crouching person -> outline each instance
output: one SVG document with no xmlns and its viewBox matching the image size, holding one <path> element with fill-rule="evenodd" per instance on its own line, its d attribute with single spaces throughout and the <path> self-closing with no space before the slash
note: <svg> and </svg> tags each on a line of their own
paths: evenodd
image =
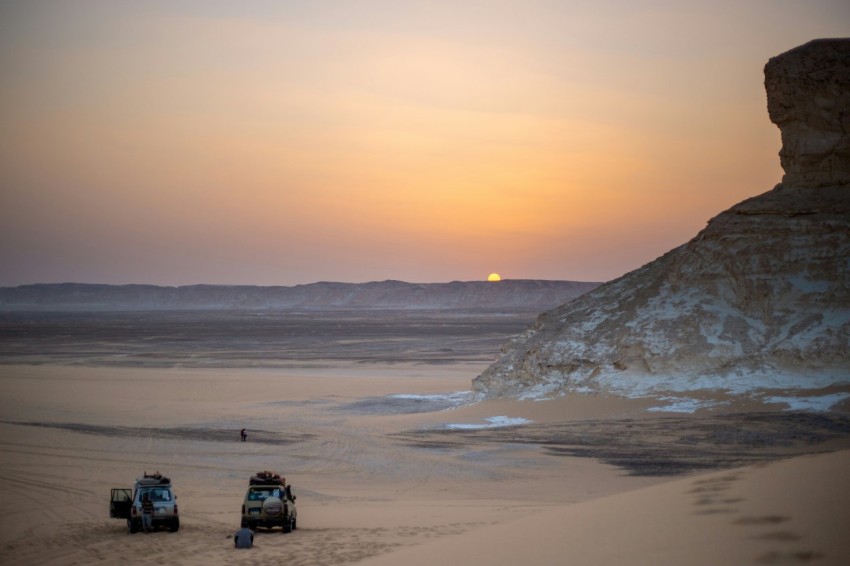
<svg viewBox="0 0 850 566">
<path fill-rule="evenodd" d="M 251 548 L 253 543 L 254 535 L 253 531 L 246 527 L 243 527 L 235 533 L 234 538 L 234 544 L 235 548 Z"/>
</svg>

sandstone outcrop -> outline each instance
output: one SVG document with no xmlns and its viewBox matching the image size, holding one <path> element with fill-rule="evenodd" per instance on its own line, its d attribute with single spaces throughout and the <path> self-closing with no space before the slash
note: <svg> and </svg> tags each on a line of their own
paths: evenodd
<svg viewBox="0 0 850 566">
<path fill-rule="evenodd" d="M 783 145 L 780 155 L 785 174 L 782 183 L 769 192 L 747 200 L 714 217 L 695 238 L 645 266 L 542 315 L 533 326 L 504 347 L 498 360 L 472 382 L 478 396 L 548 396 L 571 392 L 637 394 L 708 389 L 735 392 L 786 388 L 815 389 L 833 385 L 850 386 L 850 39 L 813 41 L 769 60 L 764 70 L 770 119 L 781 128 Z"/>
<path fill-rule="evenodd" d="M 779 154 L 784 172 L 782 185 L 786 187 L 814 188 L 850 184 L 850 84 L 850 39 L 827 40 L 815 40 L 769 60 L 765 67 L 765 82 L 770 120 L 780 128 L 783 147 Z"/>
</svg>

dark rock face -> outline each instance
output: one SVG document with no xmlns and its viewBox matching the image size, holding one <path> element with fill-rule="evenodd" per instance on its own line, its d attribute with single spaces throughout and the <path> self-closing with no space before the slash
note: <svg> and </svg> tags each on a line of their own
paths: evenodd
<svg viewBox="0 0 850 566">
<path fill-rule="evenodd" d="M 850 68 L 850 39 L 830 39 L 813 41 L 770 59 L 765 68 L 765 87 L 767 92 L 768 110 L 771 121 L 780 127 L 783 145 L 780 156 L 785 173 L 782 184 L 786 187 L 814 188 L 850 184 Z"/>
<path fill-rule="evenodd" d="M 505 346 L 499 360 L 473 381 L 473 389 L 481 396 L 561 394 L 568 391 L 633 393 L 717 389 L 739 392 L 775 388 L 815 388 L 850 383 L 850 129 L 850 40 L 818 40 L 771 59 L 765 69 L 770 117 L 782 129 L 784 182 L 765 194 L 747 200 L 716 216 L 694 239 L 641 268 L 540 316 L 534 326 Z"/>
</svg>

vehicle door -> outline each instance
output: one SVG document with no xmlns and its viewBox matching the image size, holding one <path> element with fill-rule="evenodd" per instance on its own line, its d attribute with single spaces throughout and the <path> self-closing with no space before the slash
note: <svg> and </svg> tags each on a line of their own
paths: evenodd
<svg viewBox="0 0 850 566">
<path fill-rule="evenodd" d="M 111 518 L 121 518 L 126 519 L 130 517 L 130 511 L 133 500 L 133 496 L 132 489 L 128 488 L 111 488 L 110 506 L 109 509 Z"/>
</svg>

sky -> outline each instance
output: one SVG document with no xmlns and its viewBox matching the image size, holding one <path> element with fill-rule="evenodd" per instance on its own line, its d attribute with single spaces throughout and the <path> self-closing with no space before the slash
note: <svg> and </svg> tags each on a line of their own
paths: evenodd
<svg viewBox="0 0 850 566">
<path fill-rule="evenodd" d="M 712 217 L 745 198 L 765 192 L 781 181 L 779 129 L 767 117 L 762 68 L 769 58 L 814 38 L 850 36 L 850 3 L 844 1 L 538 0 L 121 1 L 0 0 L 0 286 L 66 282 L 108 283 L 297 285 L 321 281 L 363 282 L 393 279 L 419 283 L 482 280 L 495 271 L 505 279 L 610 280 L 633 270 L 694 237 Z"/>
</svg>

